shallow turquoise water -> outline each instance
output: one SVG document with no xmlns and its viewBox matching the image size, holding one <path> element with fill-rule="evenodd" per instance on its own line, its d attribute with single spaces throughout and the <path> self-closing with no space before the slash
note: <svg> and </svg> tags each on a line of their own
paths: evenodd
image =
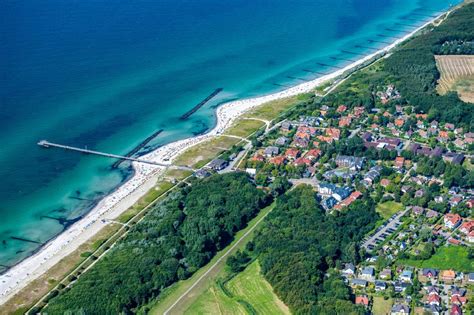
<svg viewBox="0 0 474 315">
<path fill-rule="evenodd" d="M 62 225 L 46 216 L 74 219 L 86 213 L 97 200 L 122 182 L 130 173 L 130 169 L 111 170 L 112 160 L 55 150 L 44 150 L 35 145 L 42 138 L 55 142 L 91 148 L 124 155 L 149 135 L 161 128 L 166 130 L 152 143 L 154 147 L 203 132 L 214 125 L 214 106 L 227 100 L 273 92 L 282 88 L 273 84 L 294 85 L 302 82 L 288 77 L 315 78 L 303 68 L 327 72 L 332 68 L 318 66 L 318 62 L 340 66 L 350 62 L 330 58 L 355 59 L 357 55 L 341 53 L 340 49 L 369 54 L 371 49 L 353 48 L 358 44 L 374 48 L 381 47 L 384 43 L 368 43 L 369 39 L 388 41 L 405 33 L 456 1 L 436 0 L 391 0 L 243 1 L 190 0 L 128 1 L 70 1 L 7 1 L 0 4 L 0 37 L 2 41 L 0 52 L 0 124 L 1 128 L 0 173 L 0 214 L 0 264 L 8 266 L 27 256 L 38 247 L 37 243 L 14 240 L 11 236 L 44 242 L 63 230 Z M 225 90 L 185 122 L 177 118 L 218 87 Z M 409 24 L 413 26 L 402 26 L 395 23 Z"/>
</svg>

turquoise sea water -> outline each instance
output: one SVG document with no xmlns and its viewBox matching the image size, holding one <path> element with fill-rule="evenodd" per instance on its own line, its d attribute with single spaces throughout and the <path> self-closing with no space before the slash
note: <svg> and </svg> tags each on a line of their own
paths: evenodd
<svg viewBox="0 0 474 315">
<path fill-rule="evenodd" d="M 100 198 L 115 188 L 131 174 L 125 164 L 118 170 L 111 170 L 112 160 L 69 152 L 41 149 L 35 143 L 41 139 L 124 155 L 157 129 L 165 129 L 146 150 L 209 130 L 215 122 L 214 107 L 223 101 L 273 92 L 283 88 L 274 84 L 293 85 L 303 82 L 287 76 L 311 79 L 317 76 L 301 69 L 325 72 L 335 69 L 317 63 L 342 66 L 358 56 L 353 53 L 367 54 L 420 25 L 431 16 L 461 1 L 443 0 L 321 0 L 305 1 L 191 0 L 119 1 L 91 0 L 71 1 L 47 0 L 43 1 L 3 1 L 0 5 L 0 138 L 2 146 L 0 150 L 0 264 L 5 268 L 28 256 L 43 243 L 60 233 L 66 226 L 48 217 L 75 219 L 87 212 Z M 219 86 L 225 90 L 185 122 L 178 118 Z M 14 237 L 25 238 L 39 243 L 20 241 Z M 357 48 L 353 45 L 362 45 L 370 48 Z"/>
</svg>

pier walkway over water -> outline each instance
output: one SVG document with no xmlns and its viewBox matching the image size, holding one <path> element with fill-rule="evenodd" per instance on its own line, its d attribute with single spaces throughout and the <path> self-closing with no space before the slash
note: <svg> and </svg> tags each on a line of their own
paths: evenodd
<svg viewBox="0 0 474 315">
<path fill-rule="evenodd" d="M 135 162 L 144 163 L 162 167 L 179 169 L 188 170 L 192 170 L 191 168 L 184 166 L 178 166 L 161 163 L 132 157 L 128 156 L 124 156 L 113 154 L 81 148 L 70 146 L 53 143 L 46 140 L 42 140 L 38 142 L 38 145 L 47 148 L 53 147 L 62 149 L 74 151 L 86 154 L 91 154 L 105 157 L 118 159 L 123 160 L 127 160 Z"/>
</svg>

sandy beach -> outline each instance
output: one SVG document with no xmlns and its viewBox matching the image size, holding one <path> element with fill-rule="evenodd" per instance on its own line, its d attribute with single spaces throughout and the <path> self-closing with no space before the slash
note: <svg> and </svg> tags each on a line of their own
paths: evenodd
<svg viewBox="0 0 474 315">
<path fill-rule="evenodd" d="M 82 219 L 42 247 L 38 252 L 19 263 L 0 276 L 0 305 L 4 303 L 33 280 L 39 277 L 65 257 L 71 253 L 105 226 L 109 220 L 114 219 L 130 207 L 150 189 L 154 186 L 157 180 L 166 168 L 147 164 L 133 162 L 133 166 L 135 170 L 135 175 L 113 192 L 102 200 Z M 271 101 L 313 91 L 316 87 L 329 80 L 333 80 L 348 71 L 362 65 L 370 60 L 386 53 L 402 42 L 412 36 L 421 29 L 432 23 L 437 17 L 424 24 L 415 30 L 380 50 L 364 57 L 332 73 L 279 92 L 255 98 L 239 100 L 226 103 L 217 108 L 217 122 L 215 127 L 209 132 L 203 135 L 174 142 L 159 148 L 140 158 L 171 165 L 176 157 L 192 146 L 217 136 L 222 133 L 243 114 L 254 108 Z"/>
</svg>

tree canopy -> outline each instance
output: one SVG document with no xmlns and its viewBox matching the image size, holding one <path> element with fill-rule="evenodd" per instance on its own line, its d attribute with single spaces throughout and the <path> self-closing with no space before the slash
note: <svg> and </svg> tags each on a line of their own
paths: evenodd
<svg viewBox="0 0 474 315">
<path fill-rule="evenodd" d="M 364 202 L 355 201 L 347 211 L 326 214 L 317 201 L 314 191 L 308 186 L 300 186 L 279 198 L 276 207 L 268 216 L 262 228 L 255 238 L 255 245 L 264 276 L 270 283 L 277 294 L 290 308 L 295 314 L 326 313 L 362 314 L 363 312 L 350 302 L 350 295 L 347 286 L 336 276 L 325 278 L 326 271 L 342 262 L 350 262 L 357 263 L 359 259 L 359 252 L 358 243 L 368 231 L 372 229 L 378 216 L 375 211 L 374 204 L 370 198 Z"/>
<path fill-rule="evenodd" d="M 50 314 L 61 314 L 67 311 L 82 312 L 89 314 L 117 314 L 121 312 L 128 314 L 151 299 L 158 296 L 163 289 L 180 279 L 185 279 L 210 260 L 216 252 L 230 243 L 235 232 L 243 228 L 269 200 L 266 194 L 256 188 L 244 173 L 231 173 L 224 175 L 214 175 L 172 194 L 152 209 L 141 222 L 134 226 L 123 240 L 119 241 L 110 252 L 68 289 L 57 297 L 51 300 L 45 310 Z"/>
</svg>

